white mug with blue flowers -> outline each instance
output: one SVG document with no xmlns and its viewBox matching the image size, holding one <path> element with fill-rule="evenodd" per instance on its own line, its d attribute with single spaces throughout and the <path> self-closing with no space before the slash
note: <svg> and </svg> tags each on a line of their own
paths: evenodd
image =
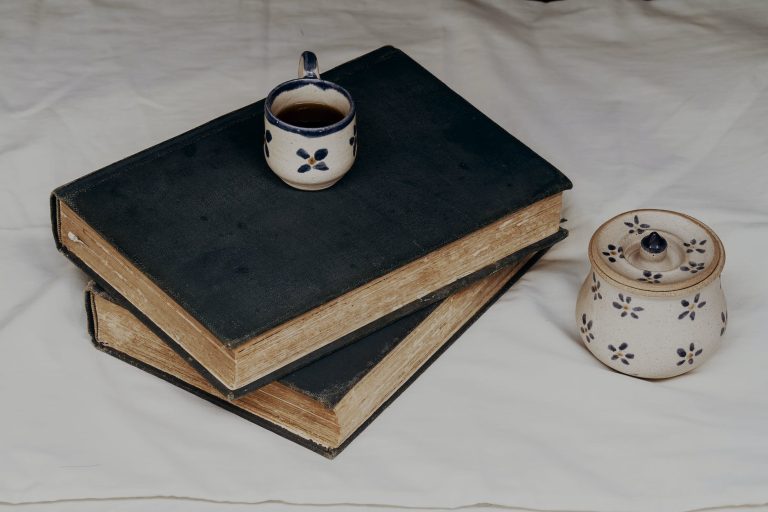
<svg viewBox="0 0 768 512">
<path fill-rule="evenodd" d="M 633 376 L 655 379 L 673 377 L 697 368 L 716 352 L 725 334 L 728 317 L 725 298 L 720 279 L 725 260 L 724 246 L 712 229 L 692 217 L 673 211 L 646 209 L 623 213 L 606 222 L 594 233 L 589 246 L 589 257 L 592 267 L 581 288 L 576 305 L 576 322 L 582 343 L 597 359 L 612 369 Z"/>
<path fill-rule="evenodd" d="M 335 184 L 353 165 L 357 151 L 357 134 L 355 105 L 349 92 L 338 84 L 320 79 L 316 55 L 311 52 L 303 52 L 299 64 L 299 77 L 280 84 L 269 93 L 265 101 L 264 112 L 265 121 L 264 142 L 264 154 L 269 167 L 287 184 L 300 190 L 322 190 Z M 327 125 L 309 125 L 293 121 L 287 114 L 301 109 L 302 105 L 310 105 L 330 110 L 339 116 Z"/>
</svg>

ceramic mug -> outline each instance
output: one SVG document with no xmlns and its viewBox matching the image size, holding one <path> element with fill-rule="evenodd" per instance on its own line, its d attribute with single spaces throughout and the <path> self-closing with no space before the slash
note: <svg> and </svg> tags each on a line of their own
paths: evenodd
<svg viewBox="0 0 768 512">
<path fill-rule="evenodd" d="M 287 184 L 300 190 L 321 190 L 332 186 L 352 167 L 357 151 L 356 111 L 354 102 L 349 92 L 341 86 L 320 78 L 316 55 L 307 51 L 302 53 L 299 64 L 299 77 L 280 84 L 269 93 L 265 101 L 264 112 L 265 121 L 264 142 L 264 154 L 269 167 Z M 298 122 L 291 123 L 281 119 L 281 114 L 287 119 L 287 112 L 295 111 L 303 105 L 317 105 L 332 109 L 342 116 L 340 120 L 324 126 L 300 126 Z"/>
</svg>

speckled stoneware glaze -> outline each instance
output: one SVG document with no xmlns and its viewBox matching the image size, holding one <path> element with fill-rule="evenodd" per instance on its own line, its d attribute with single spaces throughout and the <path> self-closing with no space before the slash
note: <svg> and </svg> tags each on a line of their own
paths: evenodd
<svg viewBox="0 0 768 512">
<path fill-rule="evenodd" d="M 303 52 L 299 65 L 299 78 L 282 83 L 271 91 L 265 101 L 264 155 L 269 166 L 284 182 L 293 187 L 304 190 L 320 190 L 332 186 L 352 167 L 357 153 L 357 132 L 355 106 L 351 96 L 347 90 L 334 83 L 320 79 L 316 55 L 311 52 Z M 282 109 L 301 103 L 312 103 L 326 105 L 345 114 L 342 120 L 328 126 L 307 128 L 291 125 L 279 119 Z"/>
<path fill-rule="evenodd" d="M 725 260 L 725 253 L 721 241 L 711 229 L 696 219 L 677 212 L 649 209 L 626 212 L 607 221 L 594 234 L 589 245 L 590 272 L 581 287 L 576 306 L 576 320 L 582 341 L 597 359 L 613 369 L 632 376 L 656 379 L 676 376 L 697 368 L 715 352 L 726 329 L 727 311 L 720 276 Z"/>
</svg>

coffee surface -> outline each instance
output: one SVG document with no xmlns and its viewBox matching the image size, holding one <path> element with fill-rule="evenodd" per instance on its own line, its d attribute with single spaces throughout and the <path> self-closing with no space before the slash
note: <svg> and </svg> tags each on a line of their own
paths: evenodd
<svg viewBox="0 0 768 512">
<path fill-rule="evenodd" d="M 297 103 L 288 106 L 276 115 L 277 118 L 286 123 L 295 126 L 305 128 L 315 128 L 327 126 L 334 124 L 340 121 L 344 118 L 345 114 L 338 110 L 330 106 L 317 103 Z"/>
</svg>

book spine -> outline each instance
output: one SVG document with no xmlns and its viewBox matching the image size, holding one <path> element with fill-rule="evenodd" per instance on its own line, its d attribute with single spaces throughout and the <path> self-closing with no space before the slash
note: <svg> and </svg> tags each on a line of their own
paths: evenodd
<svg viewBox="0 0 768 512">
<path fill-rule="evenodd" d="M 66 254 L 65 250 L 60 240 L 60 228 L 58 204 L 59 199 L 54 191 L 50 196 L 50 210 L 52 233 L 57 250 L 65 254 Z"/>
</svg>

